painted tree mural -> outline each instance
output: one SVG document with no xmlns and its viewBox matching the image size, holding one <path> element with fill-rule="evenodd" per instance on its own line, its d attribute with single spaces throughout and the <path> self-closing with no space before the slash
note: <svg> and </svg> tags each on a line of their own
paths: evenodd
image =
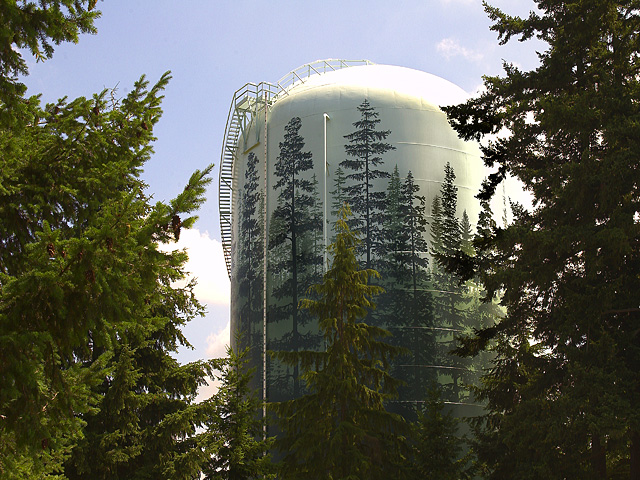
<svg viewBox="0 0 640 480">
<path fill-rule="evenodd" d="M 435 380 L 434 370 L 425 369 L 425 365 L 432 365 L 434 360 L 430 352 L 434 350 L 434 338 L 431 326 L 433 322 L 432 315 L 428 265 L 428 246 L 425 238 L 427 227 L 424 196 L 418 195 L 419 189 L 410 170 L 402 183 L 397 165 L 391 175 L 387 190 L 387 206 L 383 228 L 384 248 L 380 262 L 384 288 L 386 292 L 381 298 L 381 312 L 384 326 L 394 333 L 393 343 L 407 347 L 410 351 L 396 362 L 395 375 L 406 382 L 406 386 L 401 389 L 402 398 L 417 400 L 425 394 L 428 385 Z"/>
<path fill-rule="evenodd" d="M 437 323 L 438 349 L 437 354 L 440 358 L 440 363 L 449 367 L 447 373 L 451 377 L 451 381 L 442 380 L 443 388 L 443 396 L 447 401 L 459 402 L 463 393 L 463 377 L 466 360 L 455 357 L 449 353 L 455 348 L 455 336 L 462 334 L 467 312 L 462 307 L 465 287 L 459 284 L 458 276 L 448 272 L 435 261 L 432 268 L 434 295 L 433 309 Z M 459 220 L 456 216 L 457 204 L 457 188 L 454 182 L 456 177 L 453 169 L 448 162 L 445 167 L 445 175 L 439 195 L 434 200 L 432 206 L 431 234 L 432 234 L 431 250 L 433 257 L 453 255 L 459 250 L 461 242 L 461 233 Z"/>
<path fill-rule="evenodd" d="M 378 179 L 389 178 L 391 174 L 380 168 L 383 163 L 382 155 L 387 152 L 396 148 L 384 141 L 390 134 L 391 130 L 376 130 L 380 121 L 378 112 L 365 99 L 357 108 L 361 115 L 361 119 L 353 123 L 355 131 L 344 136 L 348 141 L 344 148 L 348 158 L 340 163 L 341 167 L 352 172 L 346 175 L 347 183 L 344 190 L 349 200 L 354 217 L 349 226 L 362 232 L 363 242 L 360 253 L 364 256 L 366 268 L 373 268 L 372 258 L 382 246 L 381 234 L 383 218 L 383 212 L 386 207 L 384 190 L 376 188 L 374 181 Z"/>
<path fill-rule="evenodd" d="M 285 127 L 285 133 L 283 141 L 279 143 L 280 153 L 275 162 L 274 171 L 276 178 L 273 188 L 278 192 L 277 203 L 271 217 L 269 245 L 270 255 L 270 271 L 273 282 L 272 295 L 276 301 L 270 306 L 269 321 L 273 323 L 288 322 L 289 327 L 275 328 L 282 333 L 278 338 L 272 339 L 270 349 L 296 351 L 300 348 L 314 348 L 318 338 L 317 334 L 303 332 L 303 328 L 310 320 L 308 314 L 300 312 L 298 308 L 299 300 L 306 290 L 314 281 L 314 274 L 319 273 L 318 264 L 323 260 L 314 247 L 314 236 L 322 233 L 322 217 L 312 215 L 318 197 L 313 178 L 309 173 L 313 166 L 312 155 L 310 151 L 303 151 L 305 143 L 303 137 L 299 133 L 302 125 L 299 117 L 293 117 Z M 296 364 L 290 371 L 281 366 L 274 368 L 274 382 L 282 392 L 289 391 L 289 395 L 298 396 L 300 392 L 299 369 Z"/>
<path fill-rule="evenodd" d="M 252 152 L 248 155 L 245 173 L 245 181 L 241 192 L 239 222 L 239 263 L 237 274 L 240 297 L 244 301 L 239 307 L 239 314 L 240 330 L 245 333 L 241 339 L 240 351 L 249 346 L 248 354 L 255 364 L 261 365 L 259 358 L 261 354 L 261 340 L 262 332 L 259 327 L 262 323 L 263 311 L 263 223 L 261 218 L 262 206 L 264 201 L 263 196 L 259 189 L 258 157 Z"/>
<path fill-rule="evenodd" d="M 456 274 L 448 272 L 441 264 L 442 257 L 453 256 L 460 250 L 472 256 L 475 254 L 472 241 L 473 231 L 466 209 L 460 218 L 456 217 L 458 196 L 454 170 L 448 162 L 444 170 L 445 175 L 440 192 L 433 200 L 430 227 L 431 240 L 430 251 L 437 261 L 432 262 L 431 275 L 433 290 L 433 312 L 435 323 L 437 349 L 436 353 L 439 363 L 448 366 L 447 373 L 441 373 L 442 377 L 439 381 L 443 387 L 443 398 L 451 402 L 467 402 L 471 400 L 469 385 L 473 384 L 477 385 L 481 374 L 479 365 L 488 364 L 488 355 L 473 362 L 468 359 L 455 356 L 452 352 L 457 346 L 457 338 L 463 334 L 469 334 L 476 328 L 487 326 L 501 313 L 499 307 L 494 303 L 482 303 L 484 293 L 475 280 L 462 282 Z M 494 222 L 489 206 L 485 204 L 479 219 L 478 229 L 487 228 L 484 224 Z"/>
</svg>

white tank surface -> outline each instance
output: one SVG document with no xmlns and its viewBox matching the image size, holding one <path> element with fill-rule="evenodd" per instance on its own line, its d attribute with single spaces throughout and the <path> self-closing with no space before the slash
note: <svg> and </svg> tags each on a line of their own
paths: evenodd
<svg viewBox="0 0 640 480">
<path fill-rule="evenodd" d="M 407 382 L 397 405 L 413 405 L 426 396 L 426 389 L 434 380 L 441 385 L 445 401 L 460 408 L 478 409 L 466 386 L 476 381 L 483 365 L 449 356 L 454 336 L 481 325 L 488 318 L 479 305 L 477 288 L 459 286 L 433 263 L 430 255 L 447 241 L 466 242 L 477 221 L 481 206 L 475 196 L 485 175 L 479 145 L 459 139 L 439 106 L 461 103 L 469 97 L 462 89 L 444 79 L 417 70 L 362 61 L 325 60 L 302 66 L 275 83 L 247 84 L 234 95 L 223 149 L 220 185 L 222 238 L 232 284 L 232 336 L 243 333 L 242 345 L 251 346 L 253 364 L 259 372 L 255 384 L 266 400 L 281 400 L 301 394 L 297 369 L 274 364 L 265 351 L 321 348 L 316 322 L 295 307 L 311 284 L 320 282 L 338 204 L 347 199 L 354 213 L 353 226 L 359 230 L 364 241 L 360 257 L 362 264 L 379 270 L 387 293 L 368 320 L 392 330 L 396 342 L 410 349 L 412 353 L 395 363 L 395 373 Z M 408 246 L 409 209 L 421 217 L 414 228 L 421 240 Z M 445 223 L 457 239 L 443 240 L 441 231 Z"/>
<path fill-rule="evenodd" d="M 403 67 L 383 65 L 365 65 L 342 69 L 309 77 L 305 82 L 299 82 L 280 95 L 269 113 L 268 121 L 270 158 L 275 159 L 278 154 L 278 145 L 287 122 L 293 117 L 300 117 L 302 123 L 301 134 L 305 140 L 305 148 L 314 153 L 314 167 L 319 178 L 323 168 L 321 155 L 324 151 L 324 113 L 328 115 L 326 140 L 329 190 L 331 187 L 331 174 L 345 157 L 345 135 L 354 130 L 353 123 L 359 119 L 358 106 L 366 99 L 378 114 L 380 129 L 392 131 L 385 140 L 396 148 L 384 156 L 384 164 L 390 173 L 396 163 L 401 173 L 411 170 L 428 201 L 439 191 L 446 163 L 450 162 L 455 172 L 459 198 L 460 214 L 465 207 L 470 218 L 476 220 L 480 204 L 474 199 L 485 173 L 478 144 L 461 140 L 449 124 L 444 113 L 439 107 L 463 102 L 469 97 L 461 88 L 442 78 L 423 72 Z"/>
</svg>

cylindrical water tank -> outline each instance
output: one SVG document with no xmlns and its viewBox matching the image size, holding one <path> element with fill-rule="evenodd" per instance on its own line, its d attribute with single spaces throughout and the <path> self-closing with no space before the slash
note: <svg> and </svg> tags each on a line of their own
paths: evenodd
<svg viewBox="0 0 640 480">
<path fill-rule="evenodd" d="M 438 106 L 464 102 L 466 93 L 445 79 L 412 69 L 366 63 L 352 66 L 347 62 L 323 61 L 303 66 L 276 84 L 249 84 L 235 94 L 227 128 L 220 185 L 227 204 L 221 206 L 221 219 L 231 282 L 231 314 L 232 340 L 251 347 L 251 363 L 257 370 L 254 384 L 268 401 L 277 401 L 301 395 L 305 387 L 298 382 L 299 369 L 280 365 L 268 356 L 267 350 L 294 350 L 322 348 L 316 320 L 296 307 L 310 285 L 319 282 L 327 262 L 326 245 L 331 242 L 338 204 L 347 200 L 353 212 L 352 226 L 359 230 L 363 241 L 360 262 L 378 270 L 386 293 L 377 299 L 378 307 L 366 320 L 391 330 L 392 341 L 410 350 L 395 362 L 392 373 L 406 382 L 393 408 L 405 413 L 426 397 L 428 387 L 439 383 L 444 400 L 457 409 L 460 415 L 480 412 L 467 387 L 476 382 L 483 365 L 449 355 L 456 336 L 483 324 L 491 314 L 479 301 L 479 290 L 471 283 L 461 286 L 432 260 L 433 251 L 456 247 L 470 248 L 468 242 L 481 208 L 475 197 L 485 173 L 477 143 L 460 140 Z"/>
</svg>

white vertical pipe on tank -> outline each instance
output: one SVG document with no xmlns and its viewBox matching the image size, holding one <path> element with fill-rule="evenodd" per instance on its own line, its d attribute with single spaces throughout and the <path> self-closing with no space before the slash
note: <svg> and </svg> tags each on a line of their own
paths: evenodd
<svg viewBox="0 0 640 480">
<path fill-rule="evenodd" d="M 263 420 L 266 419 L 267 389 L 266 362 L 267 354 L 267 260 L 268 245 L 267 240 L 267 205 L 268 183 L 267 177 L 268 171 L 268 164 L 267 157 L 268 153 L 267 146 L 267 131 L 268 109 L 268 94 L 264 90 L 264 180 L 263 205 L 263 330 L 262 335 L 263 339 L 262 352 L 262 361 L 263 365 L 262 374 Z M 267 426 L 266 421 L 263 424 L 263 439 L 266 440 L 267 436 Z"/>
<path fill-rule="evenodd" d="M 324 204 L 323 227 L 323 239 L 324 243 L 323 256 L 323 272 L 326 273 L 327 265 L 327 204 L 327 178 L 328 174 L 327 159 L 327 120 L 331 120 L 329 116 L 326 112 L 323 114 L 324 134 L 324 199 L 323 197 Z"/>
</svg>

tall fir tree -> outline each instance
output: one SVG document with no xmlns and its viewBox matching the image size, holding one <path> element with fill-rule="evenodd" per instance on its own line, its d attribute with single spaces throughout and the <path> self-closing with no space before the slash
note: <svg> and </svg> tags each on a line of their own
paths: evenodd
<svg viewBox="0 0 640 480">
<path fill-rule="evenodd" d="M 419 194 L 421 188 L 416 184 L 411 171 L 409 171 L 402 186 L 402 193 L 404 201 L 402 215 L 405 220 L 408 239 L 407 264 L 410 270 L 410 290 L 409 309 L 406 321 L 408 328 L 406 333 L 407 340 L 405 345 L 410 346 L 412 353 L 412 361 L 414 372 L 411 384 L 414 398 L 418 398 L 435 379 L 431 370 L 423 370 L 424 365 L 434 364 L 435 337 L 433 329 L 433 302 L 431 292 L 431 279 L 429 273 L 429 246 L 426 239 L 428 221 L 426 215 L 426 198 Z"/>
<path fill-rule="evenodd" d="M 258 172 L 259 158 L 251 151 L 247 158 L 245 177 L 240 204 L 239 252 L 237 256 L 239 263 L 237 274 L 238 279 L 239 297 L 247 300 L 239 309 L 240 329 L 245 334 L 241 338 L 242 344 L 238 348 L 242 349 L 246 346 L 250 348 L 248 355 L 254 360 L 256 365 L 260 363 L 259 358 L 262 353 L 260 346 L 262 342 L 262 331 L 259 327 L 263 320 L 263 224 L 261 220 L 263 200 L 263 195 L 259 188 L 260 176 Z"/>
<path fill-rule="evenodd" d="M 640 351 L 638 339 L 640 260 L 638 253 L 638 152 L 640 106 L 637 101 L 640 84 L 637 73 L 639 12 L 637 2 L 588 0 L 548 2 L 539 1 L 527 18 L 512 17 L 493 7 L 485 6 L 502 44 L 518 36 L 522 42 L 536 36 L 547 43 L 536 70 L 527 72 L 505 63 L 505 77 L 486 77 L 486 92 L 465 104 L 445 109 L 453 125 L 464 138 L 476 138 L 505 129 L 511 134 L 489 142 L 482 150 L 487 164 L 498 169 L 487 181 L 481 197 L 488 200 L 507 173 L 517 177 L 534 198 L 531 210 L 515 209 L 513 223 L 488 235 L 483 244 L 492 254 L 479 257 L 478 267 L 490 294 L 501 291 L 508 315 L 467 342 L 469 353 L 487 348 L 494 339 L 498 357 L 482 388 L 489 409 L 480 438 L 480 459 L 488 465 L 488 478 L 640 478 Z"/>
<path fill-rule="evenodd" d="M 461 235 L 460 240 L 460 249 L 464 254 L 468 256 L 473 257 L 475 254 L 473 246 L 473 232 L 472 228 L 466 209 L 463 212 L 462 217 L 460 221 L 460 231 Z"/>
<path fill-rule="evenodd" d="M 308 285 L 317 283 L 322 279 L 324 265 L 323 264 L 324 254 L 325 248 L 323 235 L 322 220 L 324 218 L 323 205 L 320 199 L 317 176 L 314 173 L 311 178 L 312 182 L 312 192 L 313 202 L 309 210 L 309 214 L 311 218 L 316 220 L 312 229 L 306 239 L 309 245 L 305 247 L 310 253 L 310 257 L 309 261 L 311 266 L 305 279 L 301 283 Z"/>
<path fill-rule="evenodd" d="M 454 416 L 440 396 L 440 389 L 434 385 L 427 390 L 427 399 L 417 407 L 417 420 L 413 423 L 412 441 L 413 453 L 411 461 L 412 469 L 410 478 L 418 480 L 472 480 L 477 470 L 473 463 L 473 454 L 468 447 L 468 441 L 460 432 L 462 420 Z"/>
<path fill-rule="evenodd" d="M 164 253 L 158 245 L 171 242 L 195 221 L 189 214 L 201 204 L 211 168 L 194 174 L 184 192 L 171 202 L 151 205 L 139 174 L 151 154 L 152 129 L 160 117 L 161 94 L 170 77 L 167 73 L 152 87 L 142 78 L 121 102 L 111 102 L 109 92 L 43 107 L 31 98 L 27 106 L 35 122 L 28 126 L 3 125 L 0 134 L 5 153 L 0 208 L 2 248 L 0 255 L 0 343 L 2 350 L 0 401 L 3 419 L 0 429 L 1 467 L 3 475 L 36 476 L 61 471 L 71 452 L 85 448 L 79 439 L 91 437 L 96 416 L 116 415 L 118 406 L 108 403 L 111 380 L 134 390 L 130 393 L 141 403 L 173 397 L 170 408 L 163 411 L 179 417 L 189 410 L 195 391 L 208 372 L 206 363 L 181 368 L 171 362 L 169 354 L 187 342 L 178 328 L 201 311 L 192 294 L 193 284 L 181 289 L 170 287 L 170 283 L 183 277 L 184 252 Z M 165 457 L 144 457 L 161 471 L 168 471 L 182 448 L 177 441 L 164 444 Z M 153 341 L 163 371 L 157 373 L 136 355 Z M 166 438 L 180 438 L 196 426 L 198 416 L 192 413 L 186 423 L 166 431 Z M 119 463 L 148 451 L 138 436 L 138 453 L 124 454 Z M 153 420 L 142 415 L 155 429 L 165 420 L 154 413 Z M 103 425 L 96 435 L 104 435 L 114 425 Z M 154 394 L 139 385 L 156 385 Z"/>
<path fill-rule="evenodd" d="M 392 172 L 387 191 L 387 205 L 383 227 L 384 249 L 380 262 L 383 279 L 382 284 L 386 290 L 379 302 L 383 326 L 393 332 L 393 344 L 407 346 L 408 354 L 399 360 L 393 373 L 408 384 L 401 388 L 402 399 L 421 400 L 425 390 L 435 379 L 430 376 L 431 371 L 424 370 L 424 365 L 432 364 L 434 360 L 429 353 L 433 351 L 433 341 L 431 301 L 428 267 L 428 246 L 425 239 L 427 222 L 425 208 L 425 197 L 418 195 L 419 187 L 415 184 L 412 173 L 408 172 L 405 181 L 401 182 L 397 165 Z M 412 410 L 402 409 L 408 412 Z"/>
<path fill-rule="evenodd" d="M 214 453 L 208 458 L 203 469 L 203 478 L 207 480 L 242 480 L 252 478 L 275 479 L 275 467 L 268 452 L 272 445 L 274 438 L 264 438 L 264 419 L 261 419 L 262 399 L 256 398 L 256 391 L 250 387 L 256 369 L 248 369 L 248 348 L 237 353 L 228 346 L 226 358 L 214 360 L 215 366 L 218 371 L 216 378 L 220 385 L 217 391 L 209 401 L 211 412 L 206 428 L 205 434 L 209 443 L 217 446 Z"/>
<path fill-rule="evenodd" d="M 442 243 L 442 254 L 445 256 L 451 256 L 460 249 L 461 239 L 462 234 L 459 221 L 457 217 L 457 209 L 458 189 L 454 182 L 456 178 L 455 171 L 448 161 L 444 170 L 445 176 L 442 184 L 440 193 L 442 209 L 441 225 Z"/>
<path fill-rule="evenodd" d="M 0 36 L 0 147 L 3 163 L 0 172 L 0 429 L 0 478 L 64 478 L 81 451 L 99 435 L 105 442 L 84 452 L 101 466 L 136 462 L 142 471 L 155 464 L 157 478 L 179 478 L 169 472 L 180 463 L 183 475 L 196 474 L 205 446 L 192 434 L 205 412 L 190 403 L 211 367 L 203 362 L 180 367 L 170 356 L 184 340 L 179 327 L 203 310 L 193 296 L 193 283 L 177 289 L 170 284 L 184 277 L 185 252 L 165 252 L 161 245 L 170 243 L 195 221 L 190 215 L 202 202 L 211 166 L 193 175 L 185 191 L 172 201 L 153 204 L 140 177 L 144 164 L 151 158 L 154 125 L 160 119 L 162 92 L 170 77 L 167 73 L 152 87 L 143 77 L 120 102 L 108 89 L 92 97 L 41 105 L 38 96 L 25 98 L 26 88 L 17 77 L 28 73 L 22 54 L 27 49 L 40 61 L 52 57 L 53 46 L 65 41 L 78 42 L 80 32 L 96 32 L 93 22 L 99 15 L 95 0 L 78 1 L 54 0 L 47 2 L 4 2 L 0 8 L 3 30 Z M 154 451 L 152 438 L 141 439 L 140 431 L 155 432 L 166 443 Z M 153 415 L 142 407 L 158 406 Z M 101 416 L 107 424 L 93 422 Z"/>
<path fill-rule="evenodd" d="M 64 42 L 78 43 L 80 33 L 97 33 L 94 22 L 102 14 L 95 9 L 97 0 L 70 1 L 66 0 L 54 0 L 44 4 L 8 2 L 0 6 L 0 18 L 5 29 L 0 38 L 0 105 L 0 123 L 5 126 L 24 127 L 31 121 L 33 112 L 25 101 L 26 86 L 19 81 L 19 77 L 29 75 L 29 69 L 22 53 L 28 50 L 38 62 L 52 58 L 54 51 L 53 44 L 58 45 Z"/>
<path fill-rule="evenodd" d="M 331 209 L 331 215 L 337 219 L 342 208 L 349 199 L 345 191 L 346 179 L 344 171 L 341 167 L 337 167 L 335 171 L 334 186 L 334 190 L 329 192 L 332 198 Z"/>
<path fill-rule="evenodd" d="M 432 265 L 432 278 L 434 291 L 433 302 L 433 309 L 437 332 L 438 355 L 443 365 L 447 365 L 451 367 L 448 372 L 452 382 L 445 384 L 443 394 L 446 401 L 461 402 L 465 394 L 464 383 L 462 379 L 465 365 L 470 362 L 451 355 L 451 351 L 455 348 L 455 338 L 462 333 L 465 323 L 465 312 L 462 307 L 463 297 L 465 289 L 457 275 L 446 270 L 439 259 L 452 255 L 459 250 L 461 242 L 461 234 L 459 221 L 456 215 L 457 207 L 457 188 L 455 184 L 455 172 L 448 162 L 444 169 L 445 176 L 438 196 L 434 198 L 432 208 L 431 236 L 432 234 L 431 250 L 432 254 L 437 261 Z"/>
<path fill-rule="evenodd" d="M 410 237 L 407 228 L 404 207 L 405 200 L 403 196 L 402 185 L 397 165 L 396 165 L 390 177 L 386 193 L 386 199 L 385 220 L 383 224 L 383 232 L 384 244 L 380 261 L 380 270 L 383 276 L 382 284 L 386 290 L 381 296 L 379 304 L 379 315 L 385 328 L 395 328 L 403 325 L 408 313 L 406 309 L 410 301 L 411 270 L 408 264 L 408 254 Z"/>
<path fill-rule="evenodd" d="M 303 299 L 303 306 L 316 316 L 326 344 L 326 351 L 275 352 L 277 358 L 291 365 L 301 364 L 309 393 L 297 399 L 272 405 L 284 434 L 276 443 L 284 455 L 280 476 L 285 479 L 306 478 L 326 479 L 369 478 L 387 478 L 403 473 L 404 464 L 402 431 L 404 427 L 401 417 L 387 412 L 384 403 L 396 395 L 397 381 L 389 373 L 389 360 L 400 351 L 386 342 L 389 332 L 361 321 L 374 306 L 372 297 L 380 293 L 381 287 L 369 285 L 369 279 L 378 275 L 374 270 L 360 270 L 356 259 L 357 237 L 347 226 L 349 211 L 345 206 L 336 225 L 336 242 L 329 247 L 333 261 L 321 283 L 312 287 L 319 300 Z"/>
<path fill-rule="evenodd" d="M 357 130 L 344 136 L 348 141 L 344 148 L 348 158 L 341 162 L 340 166 L 353 172 L 345 176 L 349 184 L 344 189 L 354 214 L 354 218 L 350 220 L 350 226 L 363 232 L 363 241 L 360 252 L 364 255 L 366 268 L 373 268 L 372 260 L 381 246 L 381 231 L 385 206 L 385 192 L 373 183 L 378 179 L 389 178 L 390 174 L 386 171 L 379 168 L 383 162 L 382 154 L 395 149 L 394 146 L 384 141 L 390 134 L 391 130 L 376 130 L 377 126 L 380 121 L 374 107 L 366 99 L 357 107 L 362 117 L 352 124 Z"/>
<path fill-rule="evenodd" d="M 430 239 L 431 246 L 430 250 L 433 256 L 443 251 L 442 214 L 442 204 L 440 195 L 435 195 L 432 200 L 431 205 Z M 432 264 L 432 269 L 436 269 L 436 266 Z"/>
<path fill-rule="evenodd" d="M 316 340 L 303 332 L 302 327 L 310 322 L 309 316 L 299 311 L 298 303 L 308 285 L 309 276 L 314 270 L 320 257 L 310 248 L 310 242 L 306 241 L 313 232 L 322 228 L 322 217 L 314 217 L 310 214 L 315 202 L 313 178 L 308 173 L 313 167 L 312 152 L 304 152 L 304 138 L 299 134 L 302 124 L 299 117 L 293 117 L 285 128 L 284 140 L 280 144 L 280 152 L 275 164 L 274 171 L 277 179 L 273 186 L 278 192 L 278 202 L 272 214 L 269 244 L 269 249 L 275 254 L 271 256 L 270 269 L 276 274 L 277 283 L 273 288 L 273 296 L 276 300 L 270 310 L 271 322 L 291 321 L 291 328 L 279 339 L 274 341 L 272 348 L 296 350 L 306 344 L 312 343 Z M 291 372 L 285 372 L 287 379 L 280 380 L 283 388 L 291 381 L 292 389 L 289 395 L 298 396 L 300 392 L 299 375 L 299 367 L 294 365 Z"/>
</svg>

